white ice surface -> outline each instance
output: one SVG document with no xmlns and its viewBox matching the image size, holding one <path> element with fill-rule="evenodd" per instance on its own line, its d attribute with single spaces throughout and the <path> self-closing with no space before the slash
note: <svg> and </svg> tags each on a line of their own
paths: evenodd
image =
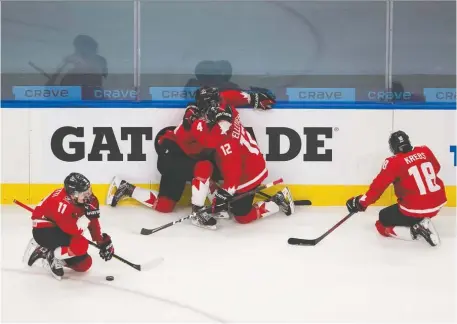
<svg viewBox="0 0 457 324">
<path fill-rule="evenodd" d="M 172 214 L 162 214 L 140 207 L 102 207 L 102 227 L 112 236 L 117 254 L 138 264 L 159 257 L 165 258 L 161 264 L 148 272 L 139 272 L 114 259 L 106 263 L 100 259 L 95 248 L 89 247 L 94 263 L 89 273 L 80 274 L 67 270 L 64 279 L 59 282 L 38 265 L 30 268 L 20 263 L 26 245 L 31 236 L 31 224 L 28 212 L 16 206 L 4 206 L 1 213 L 2 231 L 2 321 L 62 322 L 77 321 L 117 322 L 135 321 L 150 322 L 163 321 L 220 322 L 283 322 L 324 321 L 391 322 L 456 321 L 456 221 L 454 208 L 446 208 L 433 222 L 441 235 L 442 246 L 434 249 L 424 242 L 409 242 L 380 237 L 374 229 L 378 208 L 371 208 L 366 212 L 355 215 L 315 247 L 289 246 L 286 241 L 290 237 L 313 238 L 323 233 L 346 214 L 345 208 L 299 207 L 297 213 L 289 217 L 279 214 L 244 226 L 227 220 L 219 220 L 220 229 L 213 231 L 197 228 L 188 223 L 181 223 L 149 236 L 140 236 L 139 231 L 142 227 L 153 228 L 186 215 L 187 209 L 182 209 Z M 106 275 L 113 275 L 116 279 L 111 282 L 105 280 Z"/>
</svg>

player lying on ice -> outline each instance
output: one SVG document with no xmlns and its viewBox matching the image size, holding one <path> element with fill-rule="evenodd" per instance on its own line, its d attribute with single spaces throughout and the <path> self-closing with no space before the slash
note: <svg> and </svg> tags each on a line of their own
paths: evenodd
<svg viewBox="0 0 457 324">
<path fill-rule="evenodd" d="M 64 274 L 63 266 L 79 272 L 86 272 L 92 266 L 92 257 L 87 253 L 89 244 L 83 233 L 88 228 L 90 232 L 92 239 L 100 247 L 99 256 L 106 261 L 111 259 L 114 253 L 114 248 L 110 237 L 107 233 L 102 234 L 99 219 L 100 213 L 98 199 L 92 193 L 90 181 L 80 173 L 71 173 L 64 179 L 64 187 L 54 191 L 42 200 L 36 207 L 32 214 L 33 226 L 32 233 L 33 237 L 30 241 L 24 256 L 24 260 L 30 267 L 39 259 L 44 259 L 44 265 L 56 279 L 61 279 Z"/>
<path fill-rule="evenodd" d="M 444 183 L 437 175 L 441 167 L 435 156 L 427 146 L 412 146 L 407 134 L 401 130 L 391 134 L 389 141 L 390 149 L 394 155 L 384 161 L 381 171 L 373 181 L 365 195 L 361 195 L 349 199 L 346 204 L 349 212 L 365 211 L 368 206 L 375 203 L 392 182 L 397 198 L 397 203 L 383 209 L 379 212 L 379 219 L 375 225 L 379 233 L 384 236 L 407 240 L 415 240 L 422 236 L 432 247 L 440 244 L 439 236 L 434 227 L 431 220 L 447 202 Z"/>
<path fill-rule="evenodd" d="M 192 181 L 192 200 L 194 212 L 203 205 L 207 196 L 212 202 L 215 189 L 215 184 L 211 182 L 211 178 L 218 180 L 218 176 L 221 160 L 215 147 L 206 145 L 204 140 L 197 140 L 191 128 L 197 118 L 205 121 L 210 107 L 217 108 L 222 112 L 229 108 L 230 113 L 235 112 L 240 126 L 238 113 L 234 106 L 250 105 L 256 109 L 270 109 L 275 100 L 270 94 L 261 92 L 249 93 L 236 90 L 230 90 L 219 92 L 217 88 L 201 87 L 196 94 L 196 103 L 188 105 L 182 122 L 173 132 L 169 131 L 162 136 L 163 140 L 159 140 L 159 147 L 158 168 L 162 175 L 159 192 L 149 190 L 137 187 L 115 177 L 110 188 L 110 193 L 113 187 L 118 189 L 114 194 L 108 194 L 107 203 L 115 207 L 119 200 L 125 196 L 133 198 L 147 206 L 163 212 L 172 211 L 176 203 L 180 199 L 186 181 Z M 200 226 L 207 226 L 214 228 L 216 221 L 211 215 L 206 214 L 193 218 L 193 224 Z M 206 194 L 198 193 L 198 198 L 193 197 L 197 192 L 194 184 L 199 183 L 200 179 L 205 179 Z M 178 184 L 175 177 L 174 181 L 166 182 L 164 178 L 165 173 L 181 176 Z M 239 141 L 246 141 L 246 135 L 257 146 L 255 142 L 243 128 L 243 136 L 239 138 L 238 127 L 235 131 Z M 168 168 L 161 168 L 159 162 L 167 153 L 171 155 L 168 163 L 164 163 Z M 201 154 L 201 152 L 211 152 L 212 157 L 195 160 L 196 153 Z M 266 168 L 264 173 L 250 188 L 256 187 L 267 175 Z M 176 190 L 178 194 L 171 197 L 170 193 L 166 193 L 167 189 Z M 244 214 L 246 207 L 242 210 L 236 209 L 234 215 Z M 162 201 L 169 201 L 166 209 L 159 207 L 163 206 Z M 240 200 L 236 205 L 246 204 L 246 200 Z M 249 204 L 250 208 L 253 203 L 251 198 Z M 263 156 L 259 150 L 259 154 L 264 162 Z M 223 124 L 227 127 L 227 120 Z M 290 199 L 290 192 L 286 191 Z M 212 126 L 216 125 L 214 120 Z M 279 199 L 276 195 L 274 199 Z M 249 222 L 245 220 L 239 222 Z"/>
</svg>

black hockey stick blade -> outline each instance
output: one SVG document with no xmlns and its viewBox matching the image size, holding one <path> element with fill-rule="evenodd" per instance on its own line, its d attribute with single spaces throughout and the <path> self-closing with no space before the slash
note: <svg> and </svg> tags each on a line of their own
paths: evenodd
<svg viewBox="0 0 457 324">
<path fill-rule="evenodd" d="M 312 246 L 316 245 L 320 240 L 318 239 L 310 239 L 312 240 L 305 239 L 293 238 L 289 238 L 288 240 L 288 244 L 293 245 Z"/>
<path fill-rule="evenodd" d="M 295 205 L 300 206 L 307 206 L 312 205 L 312 202 L 309 200 L 295 200 L 294 203 Z"/>
<path fill-rule="evenodd" d="M 353 215 L 356 213 L 352 212 L 347 215 L 321 236 L 315 239 L 309 239 L 289 238 L 288 240 L 288 244 L 292 245 L 309 246 L 314 246 L 316 245 L 328 235 L 331 233 L 348 219 Z"/>
<path fill-rule="evenodd" d="M 294 204 L 298 206 L 305 206 L 312 205 L 312 202 L 309 200 L 294 200 Z M 272 196 L 260 191 L 256 193 L 256 194 L 260 195 L 268 199 L 271 199 L 272 197 Z"/>
</svg>

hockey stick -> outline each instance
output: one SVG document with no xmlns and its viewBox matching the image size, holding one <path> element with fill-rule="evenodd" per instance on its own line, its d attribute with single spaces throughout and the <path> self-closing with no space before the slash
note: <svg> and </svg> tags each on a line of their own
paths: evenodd
<svg viewBox="0 0 457 324">
<path fill-rule="evenodd" d="M 256 188 L 244 193 L 234 197 L 233 199 L 228 202 L 228 204 L 243 198 L 250 195 L 258 193 L 259 191 L 273 186 L 279 184 L 283 182 L 282 178 L 279 179 L 264 185 L 262 185 Z M 193 216 L 192 215 L 188 215 L 188 216 L 182 218 L 164 225 L 156 228 L 154 229 L 150 229 L 142 228 L 140 233 L 143 235 L 150 235 L 164 229 L 172 226 L 185 220 L 189 219 Z M 202 212 L 207 212 L 211 211 L 212 207 L 213 206 L 208 206 L 207 207 L 203 207 L 199 210 L 200 214 Z"/>
<path fill-rule="evenodd" d="M 149 270 L 150 269 L 155 266 L 155 264 L 160 260 L 153 260 L 143 265 L 133 263 L 113 253 L 113 257 L 139 271 Z M 33 213 L 34 209 L 15 199 L 14 198 L 13 202 L 23 208 Z M 87 240 L 89 244 L 95 247 L 95 248 L 100 249 L 98 245 L 93 242 L 89 240 Z M 54 223 L 52 220 L 48 219 L 47 220 L 52 222 Z"/>
<path fill-rule="evenodd" d="M 31 61 L 29 61 L 28 64 L 37 71 L 41 73 L 44 76 L 50 80 L 51 78 L 52 80 L 52 76 L 50 75 L 41 68 L 39 67 Z"/>
<path fill-rule="evenodd" d="M 309 246 L 314 246 L 316 245 L 328 235 L 332 232 L 338 227 L 342 224 L 353 215 L 356 214 L 353 212 L 351 213 L 350 213 L 333 226 L 333 227 L 319 237 L 315 239 L 310 239 L 290 238 L 288 240 L 288 244 L 294 245 Z"/>
<path fill-rule="evenodd" d="M 297 206 L 305 206 L 312 205 L 312 202 L 309 200 L 294 200 L 294 204 Z M 265 198 L 270 199 L 273 197 L 263 192 L 258 192 L 255 194 L 258 194 L 264 197 Z"/>
</svg>

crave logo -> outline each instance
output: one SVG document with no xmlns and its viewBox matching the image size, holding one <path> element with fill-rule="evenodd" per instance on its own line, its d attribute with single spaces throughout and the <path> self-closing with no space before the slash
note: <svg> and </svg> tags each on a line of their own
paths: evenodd
<svg viewBox="0 0 457 324">
<path fill-rule="evenodd" d="M 112 127 L 79 127 L 65 126 L 56 130 L 51 137 L 51 150 L 55 157 L 62 161 L 69 162 L 76 162 L 86 159 L 93 162 L 120 161 L 146 161 L 147 157 L 143 148 L 154 144 L 152 127 L 120 127 L 120 138 L 116 136 Z M 286 127 L 266 127 L 265 132 L 268 137 L 268 151 L 265 155 L 266 161 L 289 161 L 295 159 L 301 154 L 300 159 L 306 162 L 332 162 L 332 150 L 325 148 L 326 142 L 333 138 L 333 133 L 340 129 L 331 127 L 304 127 L 298 132 L 294 129 Z M 129 153 L 121 152 L 119 145 L 120 141 L 128 141 L 130 145 Z M 96 135 L 90 144 L 85 138 L 89 134 Z M 256 135 L 250 126 L 245 128 L 256 139 Z M 282 147 L 283 142 L 288 142 L 288 147 Z M 160 133 L 161 129 L 154 133 Z"/>
</svg>

